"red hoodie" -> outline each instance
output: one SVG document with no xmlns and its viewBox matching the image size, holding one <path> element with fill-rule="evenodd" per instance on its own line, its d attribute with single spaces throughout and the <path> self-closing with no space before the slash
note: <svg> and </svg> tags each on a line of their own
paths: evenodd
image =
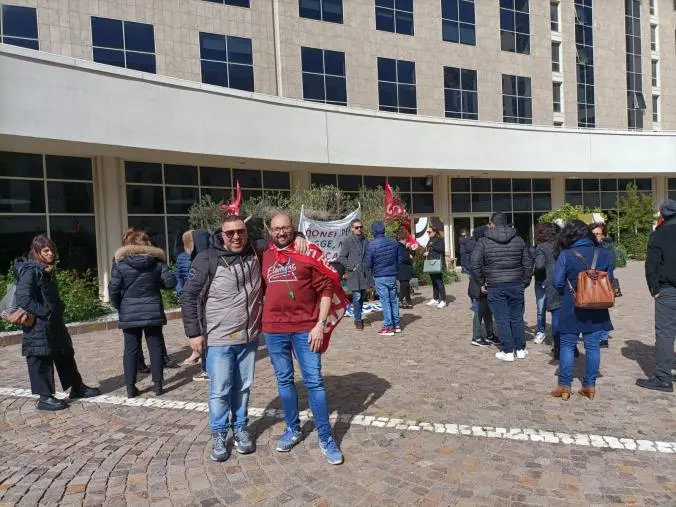
<svg viewBox="0 0 676 507">
<path fill-rule="evenodd" d="M 262 255 L 262 275 L 266 286 L 262 325 L 263 333 L 287 333 L 308 332 L 315 326 L 319 319 L 319 304 L 322 297 L 332 297 L 334 292 L 333 283 L 320 270 L 308 263 L 298 262 L 291 257 L 283 256 L 284 250 L 278 253 L 268 248 Z M 277 257 L 284 257 L 284 263 L 279 261 Z"/>
</svg>

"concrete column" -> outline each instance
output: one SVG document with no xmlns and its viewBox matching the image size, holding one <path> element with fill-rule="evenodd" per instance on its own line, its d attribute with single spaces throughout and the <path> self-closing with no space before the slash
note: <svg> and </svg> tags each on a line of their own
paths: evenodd
<svg viewBox="0 0 676 507">
<path fill-rule="evenodd" d="M 96 213 L 97 259 L 99 288 L 105 302 L 109 300 L 107 290 L 112 260 L 116 249 L 121 246 L 121 237 L 127 226 L 126 197 L 123 163 L 121 159 L 113 157 L 95 157 L 94 162 L 94 178 Z"/>
<path fill-rule="evenodd" d="M 659 210 L 659 206 L 668 196 L 668 182 L 666 176 L 656 176 L 652 178 L 652 186 L 653 190 L 652 194 L 655 210 Z"/>
<path fill-rule="evenodd" d="M 453 227 L 450 210 L 450 181 L 448 176 L 445 175 L 435 176 L 434 188 L 435 208 L 438 216 L 444 224 L 444 237 L 447 266 L 451 266 L 450 260 L 455 257 L 454 246 Z"/>
<path fill-rule="evenodd" d="M 551 188 L 552 210 L 556 210 L 565 204 L 565 176 L 561 175 L 551 177 Z"/>
<path fill-rule="evenodd" d="M 310 171 L 306 169 L 301 169 L 303 170 L 291 171 L 290 175 L 291 179 L 291 187 L 292 191 L 310 189 L 311 185 Z"/>
</svg>

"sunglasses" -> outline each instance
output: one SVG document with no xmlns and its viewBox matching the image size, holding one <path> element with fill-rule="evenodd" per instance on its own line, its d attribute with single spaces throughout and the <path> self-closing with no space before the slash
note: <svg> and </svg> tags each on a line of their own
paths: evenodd
<svg viewBox="0 0 676 507">
<path fill-rule="evenodd" d="M 353 227 L 355 230 L 359 230 L 363 228 L 363 226 L 354 226 Z"/>
<path fill-rule="evenodd" d="M 246 229 L 234 229 L 232 230 L 222 231 L 223 235 L 225 235 L 227 239 L 232 239 L 236 233 L 239 237 L 243 237 L 246 233 Z"/>
</svg>

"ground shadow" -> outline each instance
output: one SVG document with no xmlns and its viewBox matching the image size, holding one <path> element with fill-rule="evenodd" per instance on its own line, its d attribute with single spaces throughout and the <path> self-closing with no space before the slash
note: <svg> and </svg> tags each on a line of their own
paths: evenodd
<svg viewBox="0 0 676 507">
<path fill-rule="evenodd" d="M 636 362 L 641 368 L 646 376 L 649 377 L 654 374 L 656 364 L 655 361 L 655 349 L 654 345 L 648 345 L 637 340 L 628 340 L 624 345 L 621 350 L 622 355 L 626 358 Z"/>
<path fill-rule="evenodd" d="M 400 314 L 400 319 L 402 327 L 405 327 L 409 325 L 418 320 L 422 319 L 422 316 L 415 314 L 405 313 L 407 314 Z"/>
<path fill-rule="evenodd" d="M 373 374 L 365 372 L 356 372 L 341 376 L 324 376 L 324 385 L 327 391 L 329 410 L 338 412 L 338 420 L 333 426 L 334 437 L 339 445 L 340 445 L 349 428 L 349 423 L 340 421 L 340 416 L 361 414 L 376 403 L 391 386 L 390 382 Z M 251 426 L 256 438 L 262 435 L 276 423 L 275 419 L 266 417 L 261 419 Z M 295 382 L 298 394 L 299 410 L 302 411 L 308 409 L 307 391 L 301 379 Z M 314 428 L 314 422 L 308 421 L 301 427 L 305 438 Z M 282 409 L 280 398 L 276 397 L 265 409 Z"/>
</svg>

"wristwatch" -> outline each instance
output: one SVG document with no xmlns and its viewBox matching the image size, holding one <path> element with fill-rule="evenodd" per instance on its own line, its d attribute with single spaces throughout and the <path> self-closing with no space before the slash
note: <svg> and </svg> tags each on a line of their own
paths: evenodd
<svg viewBox="0 0 676 507">
<path fill-rule="evenodd" d="M 327 324 L 327 319 L 322 319 L 324 320 L 319 320 L 318 323 L 319 324 L 323 327 L 325 327 Z"/>
</svg>

